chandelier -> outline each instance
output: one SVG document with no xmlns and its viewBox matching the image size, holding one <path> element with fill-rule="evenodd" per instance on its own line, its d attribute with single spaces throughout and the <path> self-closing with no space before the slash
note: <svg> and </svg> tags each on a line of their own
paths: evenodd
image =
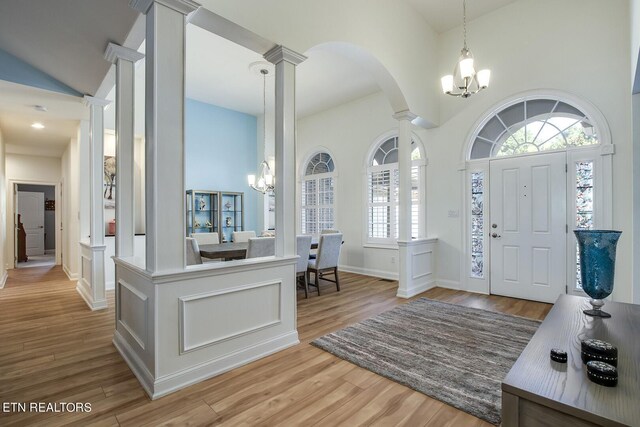
<svg viewBox="0 0 640 427">
<path fill-rule="evenodd" d="M 274 177 L 268 162 L 263 160 L 259 167 L 259 174 L 256 182 L 256 175 L 248 175 L 248 183 L 251 188 L 264 194 L 268 192 L 273 192 L 275 188 L 274 183 Z M 266 77 L 269 71 L 265 68 L 259 69 L 263 77 L 263 137 L 266 146 Z"/>
<path fill-rule="evenodd" d="M 466 0 L 463 0 L 463 30 L 464 44 L 458 62 L 455 67 L 452 75 L 447 75 L 441 78 L 442 89 L 445 94 L 458 97 L 467 98 L 476 93 L 488 87 L 490 79 L 490 69 L 483 69 L 477 72 L 474 67 L 474 59 L 472 54 L 467 45 L 466 12 Z"/>
</svg>

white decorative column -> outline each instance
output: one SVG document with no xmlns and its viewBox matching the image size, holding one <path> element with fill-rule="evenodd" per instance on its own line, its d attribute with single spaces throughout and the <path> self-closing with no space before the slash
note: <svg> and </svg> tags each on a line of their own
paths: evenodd
<svg viewBox="0 0 640 427">
<path fill-rule="evenodd" d="M 198 8 L 199 4 L 190 0 L 130 0 L 130 6 L 146 15 L 146 123 L 145 127 L 146 147 L 145 193 L 146 200 L 146 271 L 156 273 L 185 270 L 185 230 L 184 140 L 185 54 L 185 36 L 186 16 Z"/>
<path fill-rule="evenodd" d="M 104 154 L 104 108 L 110 101 L 85 95 L 84 99 L 86 104 L 90 109 L 90 120 L 89 124 L 90 130 L 89 159 L 81 159 L 81 161 L 88 160 L 90 172 L 89 179 L 90 194 L 89 223 L 89 242 L 81 238 L 81 254 L 80 277 L 77 286 L 77 290 L 92 310 L 103 309 L 107 307 L 105 291 L 105 255 L 104 230 L 105 226 L 103 206 Z"/>
<path fill-rule="evenodd" d="M 295 167 L 296 163 L 295 152 L 295 121 L 295 67 L 306 59 L 306 57 L 282 46 L 276 46 L 267 52 L 263 57 L 268 61 L 275 64 L 275 168 L 276 172 L 275 181 L 276 213 L 276 257 L 296 255 L 296 209 L 295 202 L 296 182 Z"/>
<path fill-rule="evenodd" d="M 435 275 L 433 271 L 435 256 L 436 239 L 418 238 L 413 240 L 411 230 L 412 202 L 411 197 L 411 170 L 412 166 L 411 157 L 412 148 L 411 123 L 417 116 L 408 110 L 396 113 L 393 117 L 399 122 L 398 135 L 399 198 L 398 221 L 399 231 L 398 235 L 399 259 L 399 285 L 397 297 L 409 298 L 435 286 Z"/>
<path fill-rule="evenodd" d="M 145 56 L 133 49 L 127 48 L 110 42 L 105 53 L 105 58 L 116 65 L 116 99 L 115 103 L 116 129 L 116 160 L 117 182 L 115 220 L 116 218 L 115 255 L 121 257 L 129 257 L 134 256 L 135 221 L 134 214 L 134 114 L 134 101 L 135 63 Z"/>
</svg>

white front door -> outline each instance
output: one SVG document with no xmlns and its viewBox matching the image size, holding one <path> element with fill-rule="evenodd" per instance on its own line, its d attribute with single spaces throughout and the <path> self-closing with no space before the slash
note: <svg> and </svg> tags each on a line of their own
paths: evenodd
<svg viewBox="0 0 640 427">
<path fill-rule="evenodd" d="M 21 219 L 26 233 L 26 250 L 27 256 L 44 255 L 45 251 L 44 244 L 44 193 L 19 191 L 18 194 L 18 209 L 17 213 L 21 215 Z"/>
<path fill-rule="evenodd" d="M 562 152 L 511 158 L 490 160 L 490 208 L 491 216 L 489 233 L 491 244 L 491 293 L 518 298 L 554 303 L 559 294 L 566 294 L 566 153 Z"/>
</svg>

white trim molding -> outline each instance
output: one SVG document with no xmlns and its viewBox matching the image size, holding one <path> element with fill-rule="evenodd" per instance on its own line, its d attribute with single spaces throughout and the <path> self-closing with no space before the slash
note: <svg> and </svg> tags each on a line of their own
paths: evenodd
<svg viewBox="0 0 640 427">
<path fill-rule="evenodd" d="M 110 42 L 107 47 L 104 56 L 106 60 L 112 63 L 116 63 L 118 59 L 126 60 L 134 63 L 144 58 L 146 56 L 134 49 L 129 48 Z"/>
<path fill-rule="evenodd" d="M 143 14 L 147 14 L 154 3 L 158 3 L 172 9 L 185 15 L 187 15 L 198 9 L 201 5 L 195 1 L 189 0 L 130 0 L 129 3 L 130 7 Z"/>
</svg>

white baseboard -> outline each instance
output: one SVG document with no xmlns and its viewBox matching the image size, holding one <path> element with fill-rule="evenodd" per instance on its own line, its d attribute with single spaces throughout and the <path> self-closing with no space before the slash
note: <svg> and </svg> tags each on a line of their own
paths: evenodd
<svg viewBox="0 0 640 427">
<path fill-rule="evenodd" d="M 71 273 L 67 266 L 63 264 L 62 267 L 63 270 L 69 279 L 69 280 L 73 281 L 77 281 L 79 279 L 79 275 L 76 273 Z"/>
<path fill-rule="evenodd" d="M 82 280 L 77 282 L 76 290 L 80 295 L 91 310 L 93 311 L 105 309 L 108 307 L 106 299 L 101 301 L 94 301 L 90 294 L 82 284 Z"/>
<path fill-rule="evenodd" d="M 298 334 L 295 330 L 252 346 L 182 371 L 153 380 L 154 378 L 124 338 L 116 331 L 114 335 L 113 344 L 127 363 L 151 399 L 156 399 L 176 391 L 252 362 L 295 345 L 299 344 Z"/>
<path fill-rule="evenodd" d="M 358 274 L 386 279 L 393 280 L 399 280 L 399 276 L 397 272 L 392 272 L 358 267 L 343 265 L 339 265 L 339 271 L 341 271 Z"/>
<path fill-rule="evenodd" d="M 8 276 L 8 271 L 5 270 L 1 277 L 0 278 L 0 289 L 3 289 L 6 283 Z"/>
<path fill-rule="evenodd" d="M 436 287 L 436 281 L 434 280 L 412 288 L 406 290 L 398 288 L 398 292 L 397 292 L 396 296 L 400 298 L 410 298 L 428 290 Z"/>
<path fill-rule="evenodd" d="M 457 290 L 461 290 L 461 287 L 460 282 L 456 281 L 441 279 L 437 279 L 439 280 L 436 280 L 438 288 L 439 287 L 449 289 Z"/>
</svg>

